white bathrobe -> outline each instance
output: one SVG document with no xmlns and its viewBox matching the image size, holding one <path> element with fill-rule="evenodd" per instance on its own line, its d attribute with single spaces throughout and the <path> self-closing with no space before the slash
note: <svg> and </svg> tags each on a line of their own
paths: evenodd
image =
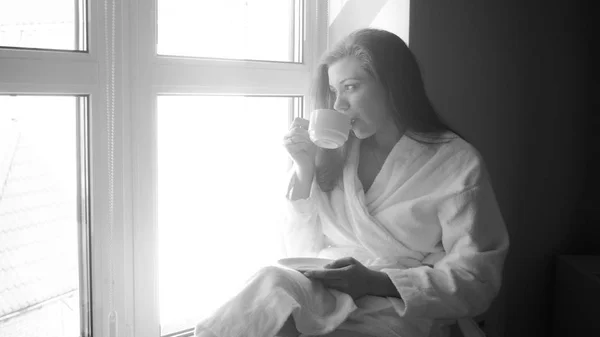
<svg viewBox="0 0 600 337">
<path fill-rule="evenodd" d="M 460 321 L 462 329 L 469 328 L 464 319 L 483 313 L 499 291 L 504 260 L 509 246 L 508 235 L 481 157 L 473 147 L 457 136 L 449 133 L 450 141 L 434 144 L 422 144 L 404 135 L 391 151 L 369 190 L 365 193 L 357 174 L 360 140 L 351 137 L 349 153 L 341 183 L 330 192 L 324 194 L 314 182 L 308 199 L 288 201 L 289 215 L 284 232 L 287 256 L 315 256 L 336 259 L 350 255 L 370 268 L 387 273 L 402 298 L 366 296 L 353 302 L 349 295 L 322 287 L 318 281 L 311 281 L 298 272 L 282 269 L 266 268 L 249 281 L 244 291 L 225 305 L 211 318 L 197 325 L 196 334 L 200 336 L 236 337 L 269 337 L 275 334 L 291 313 L 298 329 L 304 336 L 325 334 L 337 329 L 356 331 L 375 337 L 422 337 L 439 334 L 440 322 Z M 292 179 L 288 196 L 294 184 Z"/>
</svg>

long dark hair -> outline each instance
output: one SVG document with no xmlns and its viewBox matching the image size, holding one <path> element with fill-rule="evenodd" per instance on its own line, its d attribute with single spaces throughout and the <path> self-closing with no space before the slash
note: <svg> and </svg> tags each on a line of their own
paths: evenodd
<svg viewBox="0 0 600 337">
<path fill-rule="evenodd" d="M 326 108 L 332 109 L 335 99 L 329 88 L 328 68 L 334 63 L 346 57 L 354 57 L 360 62 L 363 69 L 382 85 L 388 92 L 389 105 L 394 113 L 393 117 L 398 129 L 404 131 L 405 135 L 421 143 L 436 143 L 444 140 L 442 135 L 447 131 L 451 131 L 434 109 L 426 93 L 419 66 L 414 55 L 403 40 L 396 35 L 384 30 L 368 28 L 355 31 L 339 42 L 324 54 L 316 70 L 314 82 L 312 87 L 315 109 Z M 347 155 L 347 144 L 340 148 L 332 150 L 318 148 L 316 162 L 316 178 L 321 189 L 326 192 L 333 189 L 341 176 Z"/>
</svg>

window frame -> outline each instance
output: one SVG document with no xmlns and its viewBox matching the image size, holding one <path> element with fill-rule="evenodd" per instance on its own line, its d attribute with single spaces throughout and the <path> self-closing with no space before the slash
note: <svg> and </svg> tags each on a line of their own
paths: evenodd
<svg viewBox="0 0 600 337">
<path fill-rule="evenodd" d="M 128 150 L 123 120 L 127 118 L 127 87 L 128 75 L 124 70 L 127 66 L 124 55 L 128 32 L 123 24 L 126 4 L 113 0 L 105 0 L 104 3 L 89 0 L 86 7 L 88 18 L 88 51 L 65 51 L 19 48 L 0 48 L 0 92 L 7 94 L 52 95 L 83 95 L 88 97 L 89 115 L 88 145 L 89 163 L 89 225 L 90 243 L 89 252 L 91 272 L 91 302 L 84 305 L 82 315 L 91 317 L 91 322 L 82 325 L 82 336 L 110 336 L 115 331 L 127 331 L 132 328 L 133 306 L 133 288 L 128 288 L 133 277 L 132 268 L 130 211 L 127 206 L 128 188 L 123 177 L 129 163 L 123 159 Z M 115 70 L 114 87 L 114 147 L 110 149 L 107 136 L 109 132 L 108 91 L 110 79 L 108 75 L 113 65 Z M 107 165 L 107 158 L 112 156 L 113 160 L 112 169 Z M 116 319 L 110 323 L 111 311 L 117 313 Z M 111 44 L 115 51 L 114 56 L 108 53 Z M 107 187 L 113 181 L 113 196 Z M 109 214 L 114 214 L 114 220 L 109 219 Z M 111 34 L 114 25 L 116 34 Z"/>
<path fill-rule="evenodd" d="M 128 8 L 129 28 L 131 40 L 126 44 L 129 48 L 128 55 L 130 86 L 129 114 L 124 121 L 129 144 L 126 157 L 131 159 L 127 165 L 131 169 L 124 171 L 124 180 L 130 183 L 127 201 L 131 206 L 130 220 L 132 225 L 130 229 L 133 273 L 126 288 L 135 290 L 132 306 L 135 310 L 133 319 L 134 337 L 160 336 L 158 292 L 157 188 L 156 127 L 156 96 L 168 94 L 208 94 L 304 96 L 302 116 L 306 115 L 311 104 L 309 94 L 310 76 L 318 58 L 327 46 L 327 17 L 328 1 L 303 0 L 305 19 L 304 26 L 303 63 L 210 59 L 156 55 L 156 15 L 157 1 L 132 0 Z"/>
<path fill-rule="evenodd" d="M 82 316 L 90 316 L 91 322 L 82 322 L 82 336 L 127 336 L 144 337 L 160 335 L 158 302 L 156 194 L 156 136 L 154 126 L 156 122 L 156 97 L 160 94 L 220 93 L 262 95 L 303 96 L 304 116 L 312 104 L 308 93 L 311 74 L 316 61 L 327 45 L 327 1 L 304 0 L 304 55 L 302 64 L 277 62 L 199 59 L 156 55 L 156 0 L 120 0 L 88 1 L 86 6 L 87 18 L 87 51 L 67 51 L 21 48 L 0 48 L 0 94 L 83 96 L 87 98 L 87 140 L 78 144 L 89 156 L 89 167 L 79 169 L 90 172 L 86 183 L 83 174 L 76 178 L 89 189 L 88 200 L 82 200 L 82 210 L 87 209 L 88 213 L 80 214 L 82 222 L 89 221 L 88 226 L 79 234 L 90 241 L 81 256 L 89 255 L 91 299 L 82 306 Z M 236 83 L 218 80 L 224 78 L 242 78 Z M 108 112 L 112 105 L 114 116 Z"/>
<path fill-rule="evenodd" d="M 107 87 L 110 79 L 105 75 L 109 73 L 112 58 L 107 52 L 107 43 L 114 43 L 115 49 L 114 68 L 118 74 L 124 67 L 121 55 L 124 32 L 119 29 L 124 8 L 114 0 L 107 0 L 102 4 L 97 1 L 87 1 L 85 6 L 87 29 L 87 35 L 73 37 L 87 44 L 87 51 L 0 47 L 0 93 L 15 95 L 58 95 L 83 96 L 86 106 L 78 105 L 77 110 L 88 109 L 82 119 L 78 119 L 78 126 L 88 124 L 88 130 L 77 130 L 81 137 L 77 145 L 79 154 L 88 157 L 87 167 L 80 157 L 78 175 L 80 195 L 79 234 L 81 244 L 79 257 L 87 260 L 88 273 L 80 274 L 83 291 L 88 291 L 90 295 L 80 306 L 82 336 L 108 336 L 108 319 L 110 311 L 122 312 L 125 319 L 118 321 L 120 331 L 126 331 L 127 316 L 131 316 L 132 308 L 125 305 L 132 300 L 126 298 L 130 292 L 125 289 L 125 270 L 132 267 L 127 262 L 124 246 L 127 234 L 125 223 L 123 170 L 123 154 L 125 150 L 123 139 L 124 93 L 123 88 L 125 76 L 115 76 L 114 134 L 114 148 L 109 147 L 107 136 L 109 121 Z M 106 186 L 114 181 L 114 194 L 112 199 Z M 109 219 L 111 199 L 114 206 L 112 226 Z M 112 171 L 106 164 L 111 151 L 113 159 Z M 117 35 L 111 35 L 113 24 Z M 113 303 L 111 309 L 106 303 Z"/>
</svg>

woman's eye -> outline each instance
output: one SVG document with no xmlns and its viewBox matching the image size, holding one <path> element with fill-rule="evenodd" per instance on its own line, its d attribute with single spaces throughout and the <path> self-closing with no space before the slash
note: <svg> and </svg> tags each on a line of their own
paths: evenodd
<svg viewBox="0 0 600 337">
<path fill-rule="evenodd" d="M 355 84 L 349 84 L 345 85 L 345 90 L 347 91 L 351 91 L 356 89 L 357 85 Z"/>
</svg>

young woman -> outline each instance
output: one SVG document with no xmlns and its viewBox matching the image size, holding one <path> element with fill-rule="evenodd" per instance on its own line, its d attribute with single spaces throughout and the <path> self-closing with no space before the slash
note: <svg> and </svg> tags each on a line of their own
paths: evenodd
<svg viewBox="0 0 600 337">
<path fill-rule="evenodd" d="M 352 33 L 326 54 L 317 70 L 314 88 L 316 108 L 331 108 L 348 115 L 352 121 L 351 137 L 342 148 L 334 150 L 319 149 L 309 140 L 306 120 L 296 118 L 283 142 L 295 164 L 287 195 L 289 214 L 284 236 L 288 255 L 325 257 L 335 260 L 324 270 L 314 270 L 303 273 L 276 267 L 264 268 L 253 277 L 242 292 L 196 328 L 197 336 L 329 336 L 384 337 L 440 336 L 448 333 L 448 326 L 458 321 L 466 332 L 469 326 L 465 320 L 486 310 L 500 289 L 503 264 L 509 245 L 508 235 L 481 157 L 473 147 L 453 132 L 439 119 L 427 97 L 416 60 L 404 42 L 394 34 L 382 30 L 364 29 Z"/>
</svg>

